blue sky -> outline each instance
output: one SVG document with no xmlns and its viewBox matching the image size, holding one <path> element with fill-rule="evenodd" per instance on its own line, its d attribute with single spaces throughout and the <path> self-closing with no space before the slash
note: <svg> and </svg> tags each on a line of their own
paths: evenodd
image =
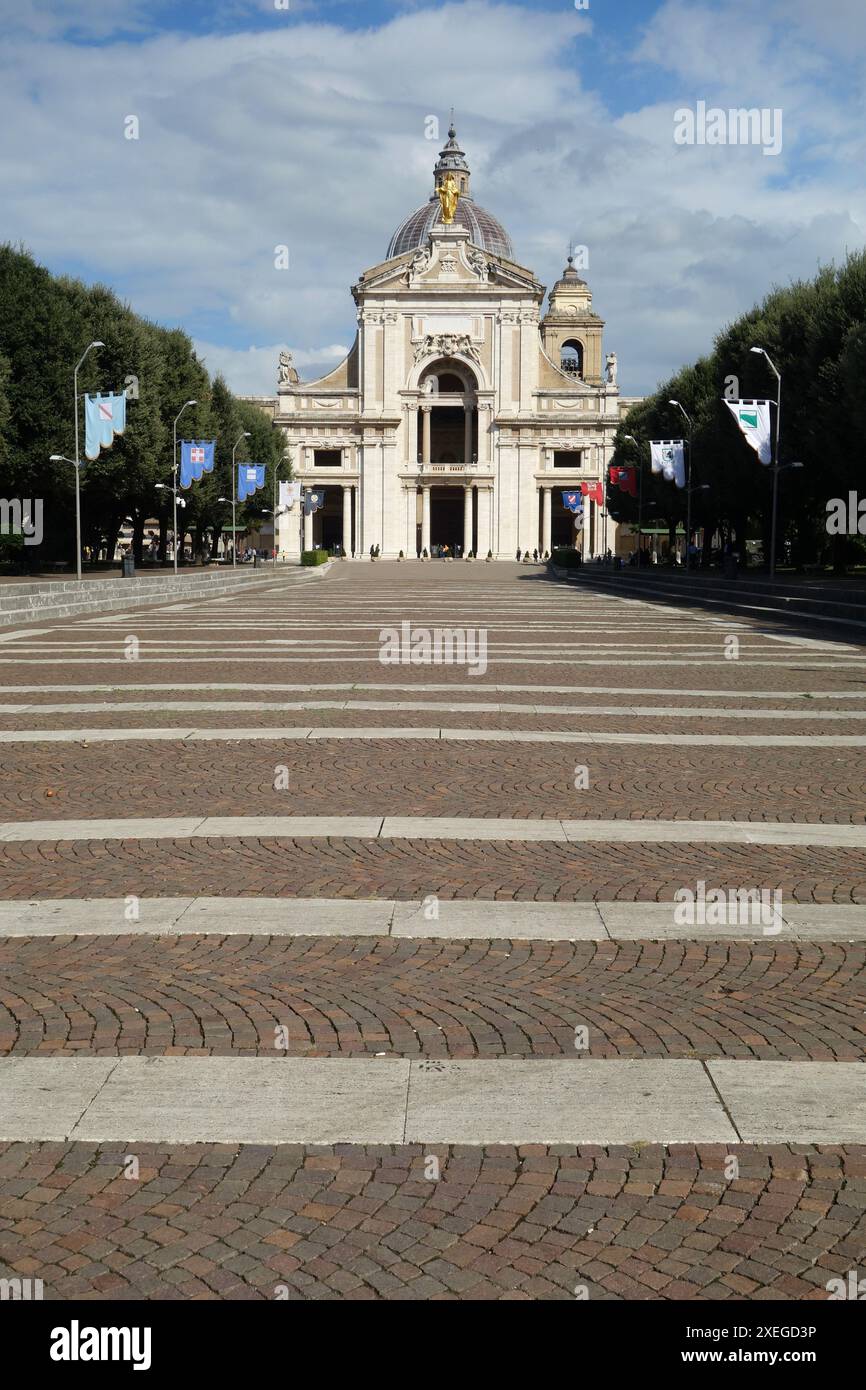
<svg viewBox="0 0 866 1390">
<path fill-rule="evenodd" d="M 190 331 L 212 371 L 222 370 L 236 391 L 271 392 L 279 348 L 288 346 L 308 378 L 331 366 L 352 342 L 356 323 L 349 287 L 363 269 L 381 260 L 394 227 L 429 195 L 438 142 L 425 139 L 427 116 L 437 115 L 443 140 L 452 104 L 473 175 L 473 196 L 507 225 L 519 259 L 549 284 L 559 275 L 570 238 L 589 249 L 588 280 L 626 391 L 639 394 L 710 346 L 714 333 L 777 283 L 804 276 L 866 242 L 866 3 L 861 0 L 591 0 L 586 10 L 563 3 L 359 3 L 283 0 L 16 0 L 0 61 L 0 238 L 24 243 L 50 268 L 108 282 L 140 312 Z M 702 101 L 711 106 L 781 109 L 783 149 L 768 157 L 759 146 L 677 146 L 674 112 Z M 289 246 L 289 269 L 274 269 L 274 247 Z M 139 122 L 138 140 L 123 135 L 130 115 Z"/>
</svg>

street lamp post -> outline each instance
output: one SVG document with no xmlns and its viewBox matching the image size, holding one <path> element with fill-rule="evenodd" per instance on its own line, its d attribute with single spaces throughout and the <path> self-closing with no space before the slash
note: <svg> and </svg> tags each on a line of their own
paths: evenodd
<svg viewBox="0 0 866 1390">
<path fill-rule="evenodd" d="M 602 530 L 602 545 L 604 556 L 606 561 L 607 552 L 609 496 L 609 464 L 604 445 L 601 444 L 603 476 Z"/>
<path fill-rule="evenodd" d="M 174 501 L 175 509 L 175 533 L 173 537 L 173 548 L 176 556 L 177 545 L 176 544 L 176 528 L 177 524 L 176 515 L 176 507 L 186 508 L 186 502 L 184 498 L 175 496 Z M 167 484 L 161 483 L 154 484 L 156 490 L 171 490 Z"/>
<path fill-rule="evenodd" d="M 276 537 L 277 515 L 277 511 L 268 508 L 262 507 L 261 510 L 263 518 L 270 514 L 273 518 L 273 527 L 274 543 L 276 546 Z M 274 555 L 274 564 L 276 563 L 275 554 Z"/>
<path fill-rule="evenodd" d="M 178 504 L 177 490 L 178 484 L 177 457 L 177 424 L 186 408 L 197 405 L 197 400 L 187 400 L 175 418 L 173 426 L 173 525 L 174 529 L 173 538 L 173 563 L 174 573 L 178 571 L 177 508 Z"/>
<path fill-rule="evenodd" d="M 642 547 L 642 515 L 643 511 L 642 492 L 642 486 L 643 472 L 640 454 L 638 451 L 638 462 L 637 464 L 639 479 L 638 518 L 638 565 L 640 566 L 641 553 Z M 636 438 L 628 434 L 623 437 L 627 441 L 632 442 L 639 451 L 640 447 Z"/>
<path fill-rule="evenodd" d="M 691 518 L 692 472 L 693 421 L 679 401 L 670 399 L 669 404 L 678 408 L 687 422 L 689 435 L 687 486 L 687 506 L 686 549 L 686 570 L 690 569 Z"/>
<path fill-rule="evenodd" d="M 273 499 L 274 553 L 273 559 L 274 567 L 276 567 L 277 557 L 277 528 L 278 518 L 281 514 L 278 504 L 278 480 L 279 470 L 282 463 L 288 460 L 291 468 L 292 458 L 292 454 L 291 450 L 286 450 L 274 467 L 273 490 Z"/>
<path fill-rule="evenodd" d="M 77 384 L 79 371 L 89 353 L 92 349 L 106 346 L 101 340 L 94 340 L 88 346 L 74 369 L 74 408 L 75 430 L 75 502 L 76 524 L 76 557 L 77 577 L 80 581 L 82 577 L 82 565 L 80 491 L 79 417 L 79 408 Z"/>
<path fill-rule="evenodd" d="M 236 502 L 237 486 L 235 457 L 237 448 L 243 439 L 250 437 L 250 432 L 244 431 L 239 436 L 232 449 L 232 566 L 236 568 L 236 547 L 237 543 L 236 524 Z"/>
<path fill-rule="evenodd" d="M 54 462 L 62 462 L 70 464 L 75 470 L 76 500 L 76 531 L 77 557 L 77 576 L 79 580 L 82 578 L 81 561 L 80 528 L 80 517 L 78 505 L 78 464 L 75 459 L 70 459 L 65 456 L 57 454 L 53 454 L 49 456 L 49 461 Z"/>
<path fill-rule="evenodd" d="M 772 582 L 775 578 L 778 491 L 780 426 L 781 406 L 781 375 L 763 347 L 752 347 L 750 351 L 764 356 L 777 381 L 777 406 L 774 441 L 771 517 L 771 536 L 769 576 Z"/>
<path fill-rule="evenodd" d="M 219 496 L 217 500 L 221 503 L 227 504 L 231 502 L 231 499 L 223 496 Z M 225 544 L 223 554 L 225 555 Z"/>
</svg>

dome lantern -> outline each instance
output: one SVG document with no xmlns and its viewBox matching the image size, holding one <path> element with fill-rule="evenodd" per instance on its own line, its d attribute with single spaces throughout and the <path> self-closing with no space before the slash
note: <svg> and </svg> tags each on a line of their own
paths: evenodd
<svg viewBox="0 0 866 1390">
<path fill-rule="evenodd" d="M 448 141 L 440 152 L 438 161 L 434 167 L 434 189 L 438 188 L 444 179 L 449 173 L 453 174 L 461 197 L 469 196 L 470 188 L 470 171 L 463 151 L 457 141 L 453 118 L 448 133 Z"/>
<path fill-rule="evenodd" d="M 514 251 L 508 234 L 497 219 L 470 197 L 470 171 L 465 155 L 458 142 L 453 119 L 448 132 L 448 138 L 434 167 L 434 189 L 428 201 L 408 216 L 393 234 L 388 248 L 387 259 L 424 247 L 434 225 L 441 221 L 441 210 L 436 190 L 449 174 L 453 175 L 460 196 L 454 222 L 463 226 L 468 230 L 471 242 L 482 250 L 509 260 L 514 260 Z"/>
</svg>

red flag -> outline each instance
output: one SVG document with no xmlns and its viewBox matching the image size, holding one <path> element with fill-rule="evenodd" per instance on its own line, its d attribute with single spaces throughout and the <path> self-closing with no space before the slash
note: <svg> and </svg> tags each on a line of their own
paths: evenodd
<svg viewBox="0 0 866 1390">
<path fill-rule="evenodd" d="M 637 488 L 635 470 L 632 466 L 611 466 L 609 474 L 611 484 L 617 486 L 634 498 L 637 494 Z"/>
<path fill-rule="evenodd" d="M 600 481 L 594 482 L 582 481 L 580 485 L 582 493 L 594 501 L 600 506 L 603 502 L 603 487 Z"/>
</svg>

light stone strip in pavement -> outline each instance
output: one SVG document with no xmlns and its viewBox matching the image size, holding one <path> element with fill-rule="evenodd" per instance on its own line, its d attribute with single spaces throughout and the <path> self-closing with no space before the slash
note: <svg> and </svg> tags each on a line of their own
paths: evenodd
<svg viewBox="0 0 866 1390">
<path fill-rule="evenodd" d="M 538 622 L 534 620 L 532 626 L 532 637 L 538 633 L 557 632 L 572 634 L 589 634 L 610 631 L 610 622 L 591 624 Z M 231 621 L 209 620 L 196 621 L 195 632 L 249 632 L 250 617 L 239 620 L 233 615 Z M 683 633 L 682 625 L 659 624 L 644 620 L 634 624 L 617 623 L 617 638 L 623 633 Z M 316 622 L 316 634 L 332 630 L 336 632 L 382 632 L 383 622 L 367 623 L 353 621 L 336 623 Z M 494 621 L 486 620 L 483 625 L 483 631 L 498 633 L 523 631 L 520 620 L 505 621 L 501 616 Z M 137 623 L 137 632 L 166 634 L 166 623 Z M 276 618 L 270 621 L 256 620 L 257 629 L 264 631 L 271 628 L 284 630 L 286 621 Z M 70 631 L 62 628 L 48 628 L 27 634 L 32 637 L 46 637 L 52 632 Z M 129 633 L 128 623 L 116 624 L 117 634 L 114 640 L 122 640 Z M 752 629 L 745 627 L 737 627 L 735 631 L 750 636 Z M 98 634 L 108 634 L 113 629 L 107 626 L 98 628 Z M 715 634 L 714 629 L 703 634 L 707 639 Z M 688 634 L 698 635 L 694 628 L 688 628 Z M 419 610 L 422 616 L 429 616 L 425 610 Z M 835 649 L 835 644 L 827 643 L 828 648 Z M 85 634 L 92 638 L 93 632 Z"/>
<path fill-rule="evenodd" d="M 278 683 L 257 684 L 256 688 L 264 692 L 363 691 L 447 692 L 452 691 L 492 692 L 509 694 L 542 691 L 548 694 L 583 695 L 612 695 L 669 696 L 673 693 L 692 698 L 771 699 L 783 700 L 866 699 L 866 691 L 752 691 L 740 689 L 681 689 L 674 691 L 669 687 L 623 687 L 535 684 L 479 684 L 477 679 L 469 682 L 436 683 L 360 682 Z M 249 691 L 249 682 L 218 682 L 192 683 L 181 680 L 174 682 L 156 682 L 109 684 L 50 684 L 0 686 L 0 694 L 70 693 L 75 694 L 139 691 L 157 692 L 178 690 L 204 692 L 223 691 Z M 31 704 L 26 707 L 32 710 L 46 709 L 45 705 Z"/>
<path fill-rule="evenodd" d="M 575 663 L 569 653 L 585 651 L 588 642 L 581 640 L 566 645 L 544 642 L 537 645 L 488 641 L 485 651 L 467 642 L 467 655 L 450 657 L 446 652 L 440 660 L 411 661 L 408 647 L 402 656 L 383 657 L 376 642 L 318 644 L 270 641 L 247 644 L 209 642 L 201 644 L 201 649 L 185 642 L 169 644 L 144 639 L 140 647 L 150 656 L 135 656 L 136 661 L 161 659 L 166 664 L 179 660 L 204 661 L 203 650 L 228 660 L 243 661 L 270 654 L 277 647 L 285 647 L 287 663 L 296 662 L 301 654 L 308 664 L 333 662 L 342 658 L 348 663 L 366 663 L 384 668 L 434 666 L 462 667 L 475 665 L 481 655 L 486 665 L 517 663 L 533 664 L 537 659 L 544 665 Z M 616 663 L 622 655 L 650 660 L 659 652 L 668 657 L 681 652 L 710 661 L 724 660 L 722 646 L 702 646 L 691 644 L 632 644 L 612 648 L 593 640 L 592 651 Z M 62 660 L 79 660 L 72 653 L 89 653 L 98 664 L 107 659 L 100 654 L 121 650 L 121 642 L 95 648 L 80 644 L 55 644 L 39 647 L 27 646 L 17 649 L 8 660 L 9 665 L 25 664 L 28 660 L 53 665 Z M 855 665 L 866 659 L 855 654 L 836 657 L 838 665 Z M 771 648 L 754 647 L 743 653 L 741 660 L 751 662 L 753 656 L 771 652 Z"/>
<path fill-rule="evenodd" d="M 664 622 L 652 614 L 611 617 L 590 621 L 563 614 L 516 609 L 510 605 L 494 608 L 449 607 L 444 609 L 399 606 L 393 613 L 384 612 L 371 623 L 369 605 L 365 605 L 363 619 L 347 615 L 344 622 L 334 622 L 333 605 L 313 616 L 305 605 L 305 621 L 314 625 L 311 640 L 329 642 L 337 635 L 357 634 L 359 640 L 383 632 L 406 632 L 433 623 L 440 625 L 467 625 L 489 631 L 518 633 L 523 641 L 531 643 L 537 633 L 599 634 L 612 646 L 621 642 L 621 633 L 633 636 L 660 634 L 704 643 L 721 642 L 730 633 L 747 640 L 773 640 L 774 634 L 737 621 L 724 625 Z M 175 642 L 190 634 L 190 617 L 196 617 L 192 632 L 219 635 L 222 642 L 238 634 L 249 638 L 252 624 L 255 632 L 283 634 L 297 630 L 297 608 L 284 610 L 233 612 L 229 615 L 195 614 L 174 610 L 168 615 L 156 610 L 127 613 L 119 619 L 71 622 L 65 626 L 48 616 L 39 628 L 22 626 L 9 639 L 43 644 L 52 638 L 63 642 L 101 645 L 122 641 L 132 628 L 157 641 Z M 852 644 L 842 639 L 804 640 L 805 645 L 818 649 L 843 650 Z"/>
<path fill-rule="evenodd" d="M 359 1143 L 570 1144 L 706 1143 L 862 1143 L 866 1138 L 866 1067 L 859 1063 L 586 1059 L 420 1061 L 397 1058 L 347 1059 L 275 1058 L 172 1057 L 72 1058 L 6 1058 L 0 1061 L 0 1141 L 310 1144 Z"/>
<path fill-rule="evenodd" d="M 455 729 L 435 727 L 286 727 L 261 725 L 253 728 L 138 727 L 116 728 L 80 728 L 53 730 L 0 730 L 0 744 L 32 744 L 53 743 L 68 744 L 155 741 L 223 741 L 334 740 L 377 741 L 388 740 L 620 745 L 663 745 L 687 747 L 791 747 L 866 748 L 866 735 L 784 734 L 680 734 L 589 731 Z"/>
<path fill-rule="evenodd" d="M 295 701 L 249 700 L 161 700 L 157 703 L 151 700 L 30 704 L 0 704 L 0 716 L 25 714 L 146 713 L 154 710 L 178 712 L 280 712 L 294 710 L 383 711 L 464 713 L 477 714 L 513 714 L 642 718 L 698 718 L 795 721 L 866 721 L 866 709 L 848 711 L 807 709 L 800 710 L 778 709 L 635 705 L 584 705 L 578 706 L 477 701 L 407 700 L 346 700 L 312 699 Z"/>
<path fill-rule="evenodd" d="M 664 667 L 696 667 L 704 669 L 722 664 L 723 659 L 643 658 L 639 660 L 623 660 L 609 655 L 596 657 L 507 657 L 487 656 L 486 667 L 497 666 L 602 666 L 608 671 L 614 662 L 618 669 L 644 669 Z M 228 665 L 248 662 L 254 656 L 257 668 L 264 665 L 288 666 L 297 664 L 308 667 L 313 663 L 309 655 L 266 655 L 259 652 L 232 657 L 233 647 L 219 656 L 199 656 L 184 654 L 183 661 L 184 666 L 212 664 Z M 56 657 L 46 655 L 35 657 L 4 656 L 4 667 L 28 666 L 117 665 L 129 670 L 130 662 L 126 657 L 75 657 L 61 654 Z M 827 661 L 801 655 L 797 661 L 809 663 L 796 667 L 798 671 L 828 670 L 839 671 L 840 660 L 849 665 L 866 661 L 866 656 L 848 656 Z M 322 655 L 315 657 L 315 664 L 366 665 L 378 662 L 375 656 Z M 769 668 L 791 671 L 791 654 L 780 653 L 776 660 L 749 657 L 746 664 L 751 668 Z M 176 664 L 176 660 L 161 656 L 139 656 L 135 660 L 135 666 Z"/>
<path fill-rule="evenodd" d="M 574 820 L 509 818 L 312 816 L 252 816 L 107 818 L 36 820 L 0 823 L 0 842 L 135 840 L 202 838 L 327 838 L 455 840 L 590 843 L 702 843 L 866 849 L 866 824 L 642 819 Z"/>
<path fill-rule="evenodd" d="M 780 904 L 781 932 L 745 921 L 720 925 L 680 924 L 674 920 L 674 902 L 557 902 L 442 899 L 428 900 L 223 897 L 181 897 L 14 900 L 0 900 L 0 938 L 70 935 L 235 935 L 300 937 L 315 936 L 567 941 L 701 940 L 866 941 L 866 906 L 846 904 Z"/>
</svg>

